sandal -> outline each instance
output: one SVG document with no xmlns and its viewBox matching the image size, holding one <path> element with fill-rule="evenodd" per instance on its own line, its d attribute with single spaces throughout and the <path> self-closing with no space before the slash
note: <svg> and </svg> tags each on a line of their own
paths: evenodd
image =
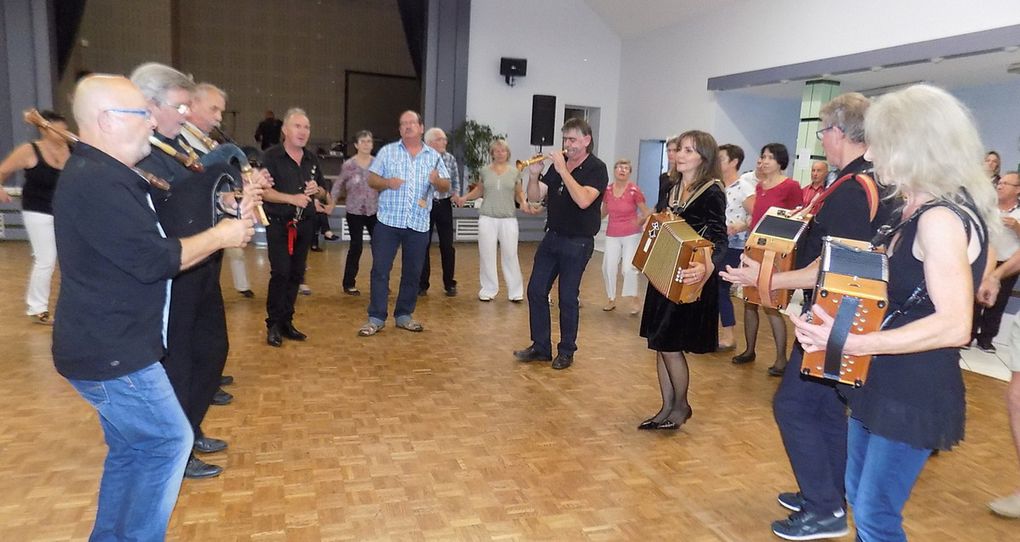
<svg viewBox="0 0 1020 542">
<path fill-rule="evenodd" d="M 363 337 L 368 337 L 374 335 L 384 328 L 384 324 L 378 325 L 371 322 L 367 322 L 358 330 L 358 336 Z"/>
<path fill-rule="evenodd" d="M 29 315 L 33 322 L 34 323 L 42 325 L 51 326 L 54 324 L 53 319 L 48 311 L 44 311 L 33 315 Z"/>
<path fill-rule="evenodd" d="M 424 329 L 423 325 L 419 322 L 412 319 L 409 319 L 401 323 L 397 323 L 396 327 L 409 331 L 414 332 L 422 332 Z"/>
</svg>

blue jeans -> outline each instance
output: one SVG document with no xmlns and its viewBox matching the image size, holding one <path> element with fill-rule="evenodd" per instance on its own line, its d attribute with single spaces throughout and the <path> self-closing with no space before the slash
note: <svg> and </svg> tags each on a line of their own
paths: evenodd
<svg viewBox="0 0 1020 542">
<path fill-rule="evenodd" d="M 388 316 L 389 279 L 398 248 L 402 249 L 401 278 L 394 314 L 398 322 L 410 318 L 415 309 L 421 274 L 428 242 L 428 232 L 420 232 L 407 228 L 395 228 L 378 221 L 374 228 L 371 246 L 373 258 L 370 282 L 370 302 L 368 308 L 369 321 L 377 325 L 383 324 Z"/>
<path fill-rule="evenodd" d="M 858 541 L 864 542 L 877 541 L 886 542 L 907 540 L 902 527 L 902 511 L 919 476 L 932 450 L 918 448 L 871 433 L 858 419 L 850 418 L 848 425 L 848 458 L 846 474 L 846 487 L 848 500 L 853 509 Z"/>
<path fill-rule="evenodd" d="M 559 277 L 560 342 L 557 347 L 558 354 L 573 355 L 577 349 L 576 342 L 579 316 L 578 295 L 583 272 L 593 252 L 594 240 L 590 237 L 568 237 L 549 231 L 542 240 L 536 252 L 527 291 L 529 307 L 531 337 L 535 350 L 542 354 L 551 355 L 551 324 L 548 297 L 554 282 Z"/>
<path fill-rule="evenodd" d="M 103 381 L 69 380 L 81 396 L 97 410 L 108 448 L 100 488 L 97 515 L 90 541 L 136 540 L 140 541 L 163 540 L 172 511 L 176 502 L 193 442 L 193 432 L 161 364 L 155 361 L 145 368 L 115 379 Z"/>
<path fill-rule="evenodd" d="M 722 327 L 733 327 L 736 323 L 732 299 L 730 295 L 730 291 L 732 284 L 720 277 L 718 294 L 719 296 L 719 309 L 720 319 Z M 740 256 L 744 251 L 741 249 L 727 248 L 727 252 L 723 261 L 723 271 L 726 265 L 736 268 L 740 266 Z"/>
<path fill-rule="evenodd" d="M 827 514 L 844 509 L 844 477 L 846 472 L 847 436 L 846 406 L 832 383 L 800 374 L 804 350 L 796 342 L 773 401 L 774 414 L 792 469 L 805 500 L 803 508 L 808 512 Z"/>
</svg>

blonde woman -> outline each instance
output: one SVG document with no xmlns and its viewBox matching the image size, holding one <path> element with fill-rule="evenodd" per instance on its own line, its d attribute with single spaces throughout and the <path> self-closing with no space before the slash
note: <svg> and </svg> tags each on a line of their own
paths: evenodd
<svg viewBox="0 0 1020 542">
<path fill-rule="evenodd" d="M 988 256 L 987 239 L 1001 233 L 994 189 L 981 167 L 982 146 L 972 118 L 963 106 L 946 91 L 927 85 L 917 85 L 880 97 L 869 108 L 865 118 L 866 158 L 873 162 L 880 182 L 892 186 L 905 202 L 897 224 L 884 244 L 889 256 L 889 319 L 880 331 L 846 337 L 844 355 L 873 355 L 866 385 L 849 395 L 850 418 L 847 443 L 846 498 L 853 509 L 858 541 L 905 541 L 901 513 L 932 450 L 949 449 L 964 437 L 964 383 L 959 365 L 960 347 L 969 341 L 974 295 Z M 793 319 L 798 340 L 806 353 L 825 350 L 834 320 L 816 305 L 813 309 L 813 324 L 807 316 Z"/>
<path fill-rule="evenodd" d="M 617 275 L 622 272 L 624 278 L 622 296 L 630 299 L 629 313 L 635 315 L 640 312 L 637 295 L 638 277 L 638 270 L 631 264 L 642 234 L 642 223 L 651 213 L 645 202 L 645 198 L 638 186 L 630 179 L 633 167 L 628 159 L 621 159 L 616 162 L 613 172 L 613 181 L 606 190 L 602 206 L 602 218 L 609 217 L 607 228 L 602 270 L 608 301 L 602 310 L 611 311 L 616 309 Z"/>
<path fill-rule="evenodd" d="M 515 203 L 527 212 L 531 211 L 524 198 L 521 181 L 521 174 L 510 162 L 510 148 L 504 139 L 496 139 L 489 146 L 491 163 L 480 170 L 481 181 L 462 197 L 454 196 L 456 205 L 463 206 L 465 202 L 483 198 L 479 213 L 478 235 L 480 287 L 479 300 L 485 302 L 493 301 L 499 291 L 496 257 L 498 247 L 509 300 L 517 304 L 524 299 L 524 286 L 517 253 L 519 234 Z"/>
</svg>

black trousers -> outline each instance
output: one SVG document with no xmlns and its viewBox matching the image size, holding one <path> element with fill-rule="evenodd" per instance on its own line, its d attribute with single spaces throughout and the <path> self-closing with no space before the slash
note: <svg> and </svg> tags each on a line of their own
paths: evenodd
<svg viewBox="0 0 1020 542">
<path fill-rule="evenodd" d="M 440 200 L 434 200 L 431 214 L 427 248 L 419 286 L 421 291 L 427 291 L 430 286 L 430 263 L 429 252 L 431 248 L 432 234 L 434 230 L 438 232 L 441 258 L 444 289 L 452 289 L 457 283 L 454 278 L 455 264 L 455 256 L 453 222 L 452 205 L 452 197 Z"/>
<path fill-rule="evenodd" d="M 972 330 L 972 338 L 985 345 L 990 344 L 999 331 L 1002 317 L 1015 285 L 1018 279 L 1018 274 L 1002 279 L 997 297 L 991 308 L 975 303 Z M 999 261 L 998 266 L 1005 262 Z"/>
<path fill-rule="evenodd" d="M 220 275 L 222 252 L 217 252 L 206 261 L 182 273 L 173 279 L 171 290 L 171 301 L 168 321 L 167 352 L 162 362 L 170 382 L 197 438 L 202 438 L 201 424 L 209 408 L 212 399 L 219 386 L 228 351 L 228 340 L 223 300 L 220 285 Z"/>
<path fill-rule="evenodd" d="M 307 257 L 313 237 L 317 235 L 315 230 L 317 222 L 312 216 L 297 223 L 297 232 L 292 255 L 288 251 L 288 220 L 274 215 L 266 228 L 267 248 L 271 269 L 266 305 L 267 309 L 267 326 L 292 322 L 299 285 L 304 281 Z"/>
<path fill-rule="evenodd" d="M 355 288 L 357 275 L 360 267 L 360 258 L 363 251 L 363 232 L 367 230 L 371 239 L 377 220 L 377 215 L 360 215 L 348 213 L 346 218 L 350 235 L 350 240 L 342 283 L 343 288 L 348 289 Z"/>
</svg>

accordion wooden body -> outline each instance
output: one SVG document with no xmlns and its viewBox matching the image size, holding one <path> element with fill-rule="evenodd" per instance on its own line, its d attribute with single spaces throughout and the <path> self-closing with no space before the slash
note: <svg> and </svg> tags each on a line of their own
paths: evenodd
<svg viewBox="0 0 1020 542">
<path fill-rule="evenodd" d="M 806 229 L 811 219 L 811 215 L 795 215 L 794 211 L 772 206 L 766 213 L 751 232 L 746 242 L 744 251 L 747 256 L 761 264 L 758 278 L 755 286 L 744 286 L 742 295 L 746 301 L 766 307 L 780 309 L 789 304 L 791 290 L 769 291 L 773 273 L 792 270 L 797 242 Z"/>
<path fill-rule="evenodd" d="M 836 319 L 825 351 L 804 354 L 801 373 L 858 387 L 865 383 L 872 356 L 854 356 L 843 354 L 843 348 L 849 334 L 862 334 L 880 330 L 888 307 L 887 287 L 888 279 L 888 257 L 865 242 L 841 238 L 825 237 L 820 269 L 814 293 L 814 302 Z"/>
<path fill-rule="evenodd" d="M 682 219 L 676 218 L 670 213 L 658 213 L 649 218 L 641 241 L 632 263 L 645 274 L 652 286 L 672 302 L 680 304 L 693 302 L 699 299 L 705 280 L 695 283 L 685 283 L 680 273 L 694 262 L 706 263 L 706 253 L 710 257 L 713 244 L 699 235 Z"/>
</svg>

